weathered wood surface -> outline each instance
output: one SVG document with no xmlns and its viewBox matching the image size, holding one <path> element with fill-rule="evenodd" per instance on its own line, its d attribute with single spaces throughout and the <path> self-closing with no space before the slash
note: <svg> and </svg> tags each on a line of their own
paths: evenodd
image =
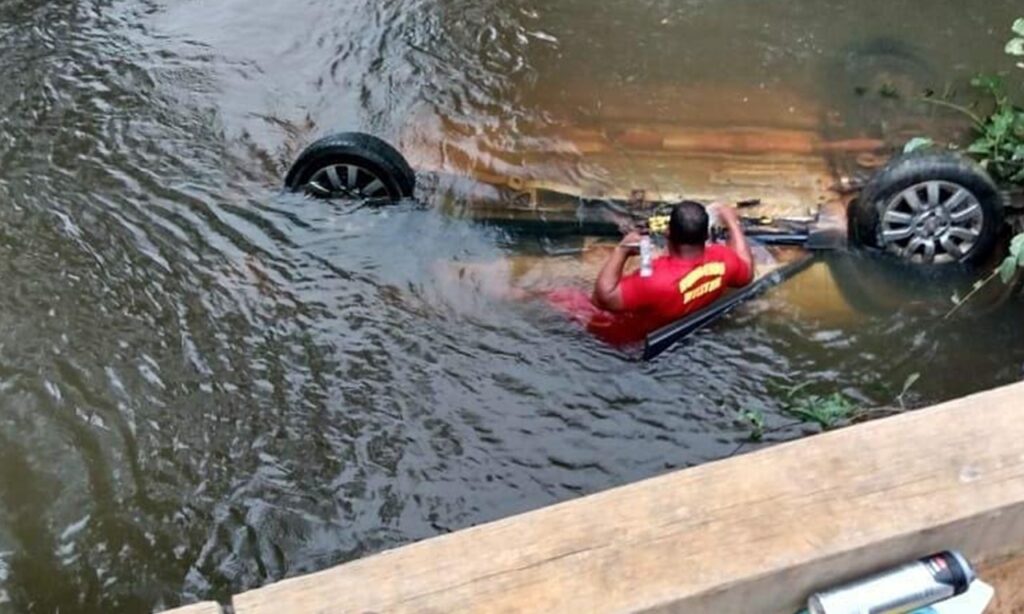
<svg viewBox="0 0 1024 614">
<path fill-rule="evenodd" d="M 177 608 L 172 610 L 166 611 L 162 614 L 223 614 L 223 610 L 217 602 L 207 601 L 209 602 L 201 602 Z"/>
<path fill-rule="evenodd" d="M 904 560 L 946 548 L 960 548 L 975 561 L 1024 553 L 1024 383 L 895 417 L 865 424 L 649 480 L 390 551 L 329 570 L 288 580 L 234 597 L 237 614 L 280 612 L 459 611 L 490 612 L 534 611 L 591 612 L 658 611 L 792 613 L 808 593 Z"/>
</svg>

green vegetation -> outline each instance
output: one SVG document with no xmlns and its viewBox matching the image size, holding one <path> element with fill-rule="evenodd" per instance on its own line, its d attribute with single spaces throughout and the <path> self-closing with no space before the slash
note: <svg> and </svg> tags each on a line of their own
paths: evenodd
<svg viewBox="0 0 1024 614">
<path fill-rule="evenodd" d="M 960 105 L 945 99 L 925 98 L 926 102 L 958 111 L 971 118 L 977 137 L 964 151 L 976 159 L 1002 186 L 1024 185 L 1024 109 L 1014 103 L 1008 92 L 1007 82 L 1002 76 L 980 75 L 972 80 L 972 85 L 986 95 L 988 113 L 979 110 L 979 106 L 969 107 Z M 784 390 L 779 413 L 793 421 L 768 429 L 764 411 L 756 409 L 745 409 L 738 414 L 739 422 L 749 429 L 748 442 L 761 442 L 767 433 L 803 425 L 812 425 L 826 431 L 847 424 L 907 410 L 906 397 L 921 375 L 915 372 L 906 379 L 901 391 L 894 399 L 896 407 L 864 408 L 843 393 L 817 394 L 808 392 L 810 381 Z M 997 277 L 1008 285 L 1024 266 L 1024 233 L 1019 233 L 1011 241 L 1008 256 L 987 278 L 977 281 L 967 296 L 953 296 L 954 307 L 947 316 L 951 316 L 968 300 Z M 1007 43 L 1005 50 L 1009 56 L 1023 59 L 1015 65 L 1024 70 L 1024 18 L 1020 18 L 1011 26 L 1015 37 Z M 936 146 L 930 138 L 918 137 L 909 141 L 904 148 L 905 152 Z"/>
<path fill-rule="evenodd" d="M 765 431 L 765 418 L 763 413 L 759 410 L 743 410 L 740 414 L 740 418 L 743 423 L 749 426 L 750 430 L 749 439 L 754 442 L 759 442 L 763 439 Z"/>
<path fill-rule="evenodd" d="M 1006 44 L 1005 51 L 1008 55 L 1017 57 L 1024 58 L 1024 18 L 1018 18 L 1012 26 L 1012 31 L 1018 36 L 1012 39 Z M 1020 68 L 1024 68 L 1024 59 L 1016 64 Z"/>
<path fill-rule="evenodd" d="M 763 440 L 766 433 L 790 428 L 801 425 L 813 425 L 824 431 L 833 429 L 851 423 L 892 414 L 907 409 L 905 398 L 910 390 L 920 378 L 920 373 L 913 373 L 906 379 L 900 392 L 895 398 L 898 408 L 892 407 L 864 408 L 843 393 L 835 392 L 825 395 L 807 392 L 812 383 L 808 382 L 783 389 L 782 404 L 780 414 L 793 420 L 771 429 L 766 428 L 766 418 L 763 411 L 755 409 L 745 409 L 738 414 L 740 424 L 749 429 L 748 438 L 749 442 L 757 443 Z"/>
<path fill-rule="evenodd" d="M 802 394 L 803 385 L 791 390 L 782 411 L 786 415 L 807 424 L 816 424 L 823 430 L 829 430 L 844 422 L 849 421 L 858 409 L 857 405 L 850 399 L 841 393 L 836 392 L 828 395 L 808 394 Z"/>
<path fill-rule="evenodd" d="M 1024 110 L 1014 104 L 1008 94 L 1004 79 L 994 75 L 982 75 L 972 79 L 972 85 L 984 92 L 993 104 L 992 110 L 986 118 L 974 117 L 978 138 L 968 146 L 966 151 L 977 158 L 996 181 L 1003 183 L 1024 183 Z M 1020 25 L 1024 29 L 1024 19 Z"/>
<path fill-rule="evenodd" d="M 912 373 L 905 381 L 901 391 L 896 398 L 901 410 L 906 410 L 905 398 L 910 389 L 913 387 L 920 378 L 920 373 Z"/>
<path fill-rule="evenodd" d="M 1007 81 L 1000 75 L 979 75 L 972 80 L 972 86 L 984 92 L 989 103 L 987 114 L 946 100 L 927 98 L 927 102 L 959 111 L 972 119 L 977 138 L 964 151 L 977 159 L 996 181 L 1004 185 L 1024 185 L 1024 109 L 1014 103 L 1008 92 Z M 1019 233 L 1011 241 L 1009 254 L 989 276 L 975 283 L 970 292 L 962 298 L 956 293 L 952 298 L 954 306 L 947 314 L 947 318 L 956 313 L 963 304 L 998 277 L 1006 284 L 1010 284 L 1020 269 L 1024 268 L 1024 233 Z M 1024 58 L 1024 17 L 1016 20 L 1012 27 L 1015 36 L 1006 44 L 1005 53 L 1014 58 Z M 913 139 L 906 144 L 904 151 L 908 152 L 935 145 L 930 139 L 918 137 Z M 1024 61 L 1017 61 L 1016 66 L 1024 69 Z"/>
<path fill-rule="evenodd" d="M 1024 232 L 1013 237 L 1010 244 L 1009 253 L 999 266 L 986 277 L 976 282 L 970 292 L 963 297 L 955 294 L 951 297 L 954 307 L 944 316 L 947 318 L 951 317 L 969 300 L 997 277 L 1005 284 L 1010 284 L 1019 269 L 1024 269 Z"/>
<path fill-rule="evenodd" d="M 976 133 L 976 139 L 966 147 L 966 152 L 977 159 L 996 181 L 1005 184 L 1024 184 L 1024 109 L 1013 102 L 1006 79 L 1001 75 L 983 74 L 975 77 L 970 84 L 984 94 L 984 101 L 979 105 L 969 107 L 938 98 L 924 98 L 926 102 L 958 111 L 971 119 Z M 1006 46 L 1006 53 L 1013 57 L 1024 57 L 1024 17 L 1013 23 L 1012 31 L 1019 36 L 1012 39 Z M 934 145 L 930 139 L 916 138 L 907 143 L 904 151 L 910 151 Z M 1016 66 L 1024 68 L 1024 62 L 1018 62 Z"/>
</svg>

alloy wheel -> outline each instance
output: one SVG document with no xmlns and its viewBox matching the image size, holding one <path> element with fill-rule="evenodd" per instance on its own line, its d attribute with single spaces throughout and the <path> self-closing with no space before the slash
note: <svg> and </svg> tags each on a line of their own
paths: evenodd
<svg viewBox="0 0 1024 614">
<path fill-rule="evenodd" d="M 351 164 L 340 163 L 330 165 L 316 171 L 306 184 L 306 189 L 312 194 L 321 198 L 339 198 L 357 200 L 397 199 L 401 196 L 391 194 L 386 183 L 374 173 L 363 167 Z"/>
<path fill-rule="evenodd" d="M 883 248 L 907 260 L 928 264 L 940 264 L 961 261 L 980 240 L 985 221 L 984 210 L 976 196 L 969 190 L 958 184 L 946 181 L 931 180 L 918 183 L 903 190 L 890 199 L 882 211 L 879 238 Z"/>
</svg>

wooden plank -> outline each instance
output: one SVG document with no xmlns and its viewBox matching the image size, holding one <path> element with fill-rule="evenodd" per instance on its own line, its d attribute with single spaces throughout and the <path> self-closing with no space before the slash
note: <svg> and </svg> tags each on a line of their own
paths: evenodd
<svg viewBox="0 0 1024 614">
<path fill-rule="evenodd" d="M 437 538 L 235 596 L 237 614 L 370 611 L 579 612 L 668 611 L 793 613 L 810 592 L 937 550 L 959 547 L 974 561 L 1024 553 L 1024 383 L 895 417 L 868 423 L 676 473 Z"/>
<path fill-rule="evenodd" d="M 223 610 L 218 602 L 211 601 L 206 601 L 184 606 L 174 609 L 166 611 L 162 614 L 223 614 Z"/>
</svg>

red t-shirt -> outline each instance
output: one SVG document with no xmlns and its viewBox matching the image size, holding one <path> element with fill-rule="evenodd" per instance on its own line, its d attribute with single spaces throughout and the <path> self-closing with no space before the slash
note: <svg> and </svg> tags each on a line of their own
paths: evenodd
<svg viewBox="0 0 1024 614">
<path fill-rule="evenodd" d="M 563 289 L 549 293 L 549 301 L 557 308 L 585 324 L 589 331 L 609 343 L 620 345 L 638 342 L 651 332 L 711 304 L 723 295 L 727 288 L 744 286 L 751 282 L 751 268 L 729 246 L 714 244 L 706 247 L 702 258 L 682 259 L 667 255 L 653 260 L 653 275 L 645 278 L 636 273 L 624 277 L 619 283 L 625 311 L 616 313 L 605 311 L 593 305 L 588 295 L 577 289 Z"/>
</svg>

